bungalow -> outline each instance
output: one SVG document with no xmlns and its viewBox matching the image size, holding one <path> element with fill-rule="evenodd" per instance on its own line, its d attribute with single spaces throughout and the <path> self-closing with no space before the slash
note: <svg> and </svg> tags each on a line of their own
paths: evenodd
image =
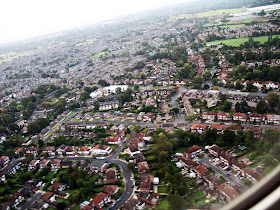
<svg viewBox="0 0 280 210">
<path fill-rule="evenodd" d="M 198 165 L 193 168 L 193 169 L 197 174 L 198 177 L 202 178 L 206 176 L 207 174 L 208 176 L 208 169 L 205 167 L 201 165 Z"/>
<path fill-rule="evenodd" d="M 55 147 L 53 146 L 46 146 L 43 150 L 43 151 L 41 152 L 46 153 L 50 156 L 55 156 Z"/>
<path fill-rule="evenodd" d="M 215 156 L 216 157 L 220 157 L 220 155 L 224 153 L 224 150 L 222 149 L 218 146 L 214 144 L 215 145 L 210 146 L 208 149 L 208 150 L 210 154 Z"/>
<path fill-rule="evenodd" d="M 185 150 L 184 155 L 186 153 L 191 154 L 192 158 L 193 158 L 202 153 L 203 152 L 202 148 L 196 145 L 192 146 L 192 147 Z"/>
<path fill-rule="evenodd" d="M 139 162 L 138 165 L 138 170 L 139 174 L 145 174 L 150 172 L 150 169 L 148 164 L 147 161 L 142 161 L 144 162 Z"/>
<path fill-rule="evenodd" d="M 131 156 L 136 155 L 134 154 L 140 153 L 139 149 L 137 145 L 138 144 L 132 143 L 130 143 L 128 147 L 128 150 Z"/>
<path fill-rule="evenodd" d="M 192 124 L 191 131 L 193 133 L 202 133 L 206 131 L 208 127 L 206 124 L 194 124 L 193 126 Z"/>
<path fill-rule="evenodd" d="M 40 164 L 40 169 L 42 169 L 48 167 L 48 165 L 50 162 L 50 160 L 46 159 L 44 159 L 40 161 L 39 166 Z"/>
<path fill-rule="evenodd" d="M 104 192 L 110 196 L 117 193 L 119 190 L 119 189 L 118 185 L 104 185 Z"/>
<path fill-rule="evenodd" d="M 99 209 L 103 208 L 103 206 L 107 203 L 111 201 L 111 197 L 107 194 L 102 192 L 100 192 L 95 198 L 90 201 L 94 207 Z"/>
<path fill-rule="evenodd" d="M 264 86 L 263 82 L 258 81 L 254 81 L 253 84 L 253 86 L 257 87 L 260 91 Z"/>
<path fill-rule="evenodd" d="M 217 189 L 220 184 L 221 184 L 221 179 L 218 177 L 212 174 L 208 175 L 207 174 L 204 178 L 204 181 L 207 182 L 205 183 L 209 185 L 209 188 L 213 190 L 213 189 Z"/>
<path fill-rule="evenodd" d="M 30 171 L 35 169 L 39 166 L 40 160 L 33 160 L 29 163 L 28 170 L 30 170 Z"/>
<path fill-rule="evenodd" d="M 90 163 L 90 168 L 91 172 L 96 173 L 100 172 L 104 172 L 108 165 L 108 164 L 103 162 L 97 161 L 92 161 L 91 165 Z"/>
<path fill-rule="evenodd" d="M 249 121 L 252 122 L 262 122 L 262 120 L 263 116 L 260 114 L 255 113 L 251 113 L 250 115 L 249 113 Z"/>
<path fill-rule="evenodd" d="M 254 182 L 256 182 L 260 181 L 263 177 L 264 176 L 255 169 L 248 167 L 243 170 L 245 176 L 250 180 Z"/>
<path fill-rule="evenodd" d="M 223 112 L 219 112 L 217 115 L 217 120 L 227 121 L 231 118 L 230 117 L 229 113 Z"/>
<path fill-rule="evenodd" d="M 235 189 L 226 183 L 225 183 L 223 184 L 222 184 L 218 186 L 218 190 L 221 196 L 226 198 L 229 201 L 231 201 L 238 197 L 239 194 L 238 193 Z"/>
<path fill-rule="evenodd" d="M 214 112 L 208 111 L 210 112 L 204 112 L 202 115 L 202 119 L 206 120 L 210 120 L 214 121 L 216 118 L 217 114 Z"/>
<path fill-rule="evenodd" d="M 106 143 L 111 144 L 120 144 L 121 140 L 121 137 L 119 136 L 110 136 L 106 137 Z"/>
<path fill-rule="evenodd" d="M 16 155 L 23 155 L 25 151 L 24 148 L 18 148 L 15 152 Z"/>
<path fill-rule="evenodd" d="M 233 116 L 233 121 L 237 121 L 246 122 L 247 118 L 246 114 L 242 113 L 235 113 Z"/>
<path fill-rule="evenodd" d="M 224 134 L 223 133 L 227 128 L 227 126 L 225 125 L 221 125 L 215 124 L 211 126 L 211 129 L 216 129 L 217 130 L 217 134 L 222 135 L 220 134 Z"/>
<path fill-rule="evenodd" d="M 76 149 L 74 146 L 67 146 L 65 150 L 66 155 L 71 155 L 72 156 L 76 155 L 77 150 Z"/>
<path fill-rule="evenodd" d="M 52 191 L 57 192 L 58 191 L 62 191 L 66 189 L 66 185 L 64 184 L 58 183 L 57 182 L 53 183 L 53 185 L 51 187 Z"/>
<path fill-rule="evenodd" d="M 51 163 L 51 169 L 55 171 L 56 170 L 60 168 L 61 168 L 62 164 L 62 160 L 57 159 L 53 159 Z"/>
<path fill-rule="evenodd" d="M 111 147 L 107 146 L 109 145 L 103 145 L 99 144 L 97 145 L 92 149 L 92 153 L 98 155 L 109 155 L 112 151 Z"/>
<path fill-rule="evenodd" d="M 42 200 L 48 203 L 52 203 L 56 201 L 56 195 L 52 192 L 46 192 L 41 198 Z"/>
<path fill-rule="evenodd" d="M 18 193 L 15 193 L 11 194 L 10 199 L 8 201 L 11 205 L 11 207 L 17 209 L 19 204 L 24 200 L 24 198 L 22 194 L 17 192 Z"/>
<path fill-rule="evenodd" d="M 38 155 L 39 153 L 39 148 L 35 147 L 31 146 L 33 147 L 31 147 L 26 150 L 26 154 L 32 154 L 34 157 Z"/>
<path fill-rule="evenodd" d="M 143 138 L 139 138 L 135 137 L 131 142 L 131 143 L 135 143 L 139 148 L 144 148 L 145 144 L 145 142 Z"/>
</svg>

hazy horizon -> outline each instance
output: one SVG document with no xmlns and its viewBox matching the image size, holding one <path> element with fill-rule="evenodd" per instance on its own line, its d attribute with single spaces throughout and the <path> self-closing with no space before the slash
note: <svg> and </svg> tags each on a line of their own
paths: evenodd
<svg viewBox="0 0 280 210">
<path fill-rule="evenodd" d="M 0 14 L 1 19 L 6 21 L 1 22 L 0 44 L 7 44 L 32 38 L 37 36 L 49 34 L 92 24 L 122 16 L 136 13 L 148 10 L 160 8 L 165 6 L 178 4 L 178 3 L 194 1 L 195 0 L 146 0 L 138 1 L 120 0 L 116 1 L 110 0 L 106 0 L 98 3 L 88 0 L 62 0 L 58 1 L 52 0 L 47 1 L 29 0 L 22 1 L 18 0 L 13 0 L 9 1 L 6 1 L 1 4 L 4 9 Z"/>
</svg>

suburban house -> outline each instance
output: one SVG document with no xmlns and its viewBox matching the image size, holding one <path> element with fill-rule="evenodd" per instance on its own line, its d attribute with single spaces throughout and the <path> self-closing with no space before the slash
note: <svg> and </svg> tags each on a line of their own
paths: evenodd
<svg viewBox="0 0 280 210">
<path fill-rule="evenodd" d="M 219 112 L 217 115 L 217 120 L 227 121 L 230 120 L 230 117 L 229 113 L 223 112 Z"/>
<path fill-rule="evenodd" d="M 20 193 L 12 193 L 9 200 L 7 201 L 12 205 L 10 206 L 16 209 L 18 208 L 18 206 L 24 199 L 23 195 Z"/>
<path fill-rule="evenodd" d="M 42 169 L 48 167 L 48 165 L 50 162 L 50 160 L 46 159 L 42 159 L 44 160 L 41 160 L 39 164 L 41 170 Z"/>
<path fill-rule="evenodd" d="M 244 174 L 243 169 L 247 167 L 247 165 L 245 163 L 235 160 L 234 161 L 232 164 L 232 169 L 237 172 L 242 172 L 240 173 Z"/>
<path fill-rule="evenodd" d="M 85 155 L 90 155 L 91 153 L 91 147 L 87 146 L 84 146 L 79 149 L 78 154 Z"/>
<path fill-rule="evenodd" d="M 140 202 L 138 199 L 132 198 L 130 199 L 124 204 L 122 209 L 125 210 L 140 210 L 144 209 L 145 205 L 145 203 L 144 202 Z"/>
<path fill-rule="evenodd" d="M 51 169 L 55 171 L 56 170 L 60 168 L 61 168 L 62 164 L 62 160 L 58 159 L 53 159 L 51 162 Z"/>
<path fill-rule="evenodd" d="M 56 151 L 57 154 L 60 155 L 61 155 L 66 152 L 67 146 L 65 145 L 61 145 Z"/>
<path fill-rule="evenodd" d="M 107 194 L 102 192 L 100 192 L 97 196 L 90 201 L 92 203 L 94 207 L 99 209 L 103 208 L 103 206 L 107 203 L 111 201 L 111 197 Z"/>
<path fill-rule="evenodd" d="M 48 203 L 52 203 L 56 201 L 56 195 L 52 192 L 46 192 L 41 198 L 42 200 Z"/>
<path fill-rule="evenodd" d="M 225 153 L 222 153 L 220 157 L 220 161 L 224 163 L 225 165 L 230 166 L 231 166 L 234 161 L 234 157 L 230 154 L 227 152 L 223 152 Z"/>
<path fill-rule="evenodd" d="M 106 170 L 105 175 L 105 181 L 106 183 L 115 182 L 117 179 L 117 173 L 115 168 L 110 168 Z"/>
<path fill-rule="evenodd" d="M 35 147 L 31 147 L 26 150 L 26 154 L 32 154 L 34 157 L 38 155 L 39 153 L 39 148 Z"/>
<path fill-rule="evenodd" d="M 259 127 L 246 127 L 245 126 L 244 131 L 252 130 L 254 133 L 254 138 L 261 138 L 262 136 L 262 129 Z"/>
<path fill-rule="evenodd" d="M 92 149 L 92 153 L 98 155 L 109 155 L 112 151 L 112 149 L 107 145 L 103 145 L 99 144 L 97 145 Z"/>
<path fill-rule="evenodd" d="M 269 88 L 274 89 L 278 89 L 279 87 L 279 83 L 277 82 L 268 81 L 268 83 L 267 81 L 265 85 L 267 89 L 271 89 Z"/>
<path fill-rule="evenodd" d="M 213 112 L 209 112 L 211 111 L 207 112 L 204 112 L 202 115 L 202 119 L 206 120 L 210 120 L 214 121 L 216 119 L 217 113 Z"/>
<path fill-rule="evenodd" d="M 158 193 L 141 192 L 140 192 L 139 193 L 137 197 L 139 201 L 145 202 L 145 205 L 151 208 L 157 206 L 159 204 L 160 200 L 160 194 Z"/>
<path fill-rule="evenodd" d="M 33 170 L 37 168 L 39 166 L 40 160 L 33 160 L 29 163 L 28 170 Z"/>
<path fill-rule="evenodd" d="M 139 174 L 145 174 L 150 172 L 150 169 L 148 164 L 147 161 L 142 161 L 144 162 L 139 162 L 138 165 L 138 170 Z"/>
<path fill-rule="evenodd" d="M 119 189 L 118 185 L 104 185 L 104 192 L 109 195 L 112 196 L 110 195 L 116 194 L 119 190 Z"/>
<path fill-rule="evenodd" d="M 212 174 L 208 174 L 210 175 L 206 175 L 204 178 L 205 182 L 206 183 L 210 186 L 208 187 L 213 190 L 213 189 L 217 189 L 220 184 L 221 184 L 221 179 L 218 177 Z"/>
<path fill-rule="evenodd" d="M 229 184 L 225 183 L 223 184 L 222 184 L 218 186 L 218 190 L 221 196 L 226 198 L 229 202 L 232 201 L 239 196 L 238 192 L 232 187 Z"/>
<path fill-rule="evenodd" d="M 222 153 L 223 155 L 224 152 L 225 151 L 218 146 L 214 144 L 215 145 L 210 146 L 208 149 L 209 153 L 215 156 L 216 157 L 220 157 Z"/>
<path fill-rule="evenodd" d="M 42 152 L 42 153 L 46 153 L 50 156 L 54 156 L 55 154 L 55 147 L 53 146 L 48 146 L 44 148 Z"/>
<path fill-rule="evenodd" d="M 120 144 L 121 140 L 121 137 L 119 136 L 110 136 L 106 137 L 106 143 L 111 144 Z"/>
<path fill-rule="evenodd" d="M 211 127 L 211 129 L 216 129 L 217 130 L 217 134 L 222 135 L 220 134 L 224 134 L 222 133 L 228 128 L 226 127 L 228 126 L 224 125 L 213 124 Z"/>
<path fill-rule="evenodd" d="M 266 117 L 267 122 L 268 124 L 272 124 L 279 125 L 280 123 L 280 115 L 267 114 Z"/>
<path fill-rule="evenodd" d="M 192 147 L 185 150 L 184 154 L 187 154 L 185 153 L 191 154 L 192 158 L 193 158 L 202 153 L 203 152 L 202 148 L 196 145 L 192 146 Z"/>
<path fill-rule="evenodd" d="M 140 181 L 139 190 L 142 191 L 153 191 L 154 180 L 154 176 L 149 174 L 141 174 L 140 177 Z"/>
<path fill-rule="evenodd" d="M 21 168 L 22 163 L 18 161 L 14 161 L 11 163 L 2 170 L 2 173 L 10 175 L 13 174 L 15 174 L 17 171 L 18 170 Z"/>
<path fill-rule="evenodd" d="M 262 122 L 262 120 L 263 116 L 260 114 L 255 113 L 251 113 L 250 115 L 249 113 L 249 121 L 252 122 Z"/>
<path fill-rule="evenodd" d="M 90 169 L 93 173 L 104 172 L 108 165 L 108 164 L 103 162 L 97 161 L 92 161 L 92 163 L 90 165 Z"/>
<path fill-rule="evenodd" d="M 254 182 L 256 182 L 260 181 L 263 177 L 263 175 L 255 169 L 248 167 L 246 168 L 244 168 L 243 171 L 244 174 L 242 175 L 244 175 L 250 180 Z"/>
<path fill-rule="evenodd" d="M 208 169 L 202 165 L 198 165 L 193 168 L 193 169 L 196 173 L 198 177 L 202 178 L 206 176 L 207 174 L 208 176 Z"/>
<path fill-rule="evenodd" d="M 241 126 L 236 125 L 232 125 L 227 128 L 232 131 L 233 131 L 236 135 L 239 130 L 243 130 Z"/>
<path fill-rule="evenodd" d="M 5 165 L 8 164 L 8 163 L 10 160 L 8 156 L 2 156 L 0 159 L 0 163 L 1 165 Z"/>
<path fill-rule="evenodd" d="M 62 191 L 66 189 L 66 185 L 64 184 L 58 183 L 57 182 L 53 183 L 53 185 L 51 187 L 52 191 L 58 192 L 56 191 Z"/>
<path fill-rule="evenodd" d="M 104 110 L 117 109 L 119 106 L 119 101 L 117 100 L 115 100 L 113 101 L 99 102 L 99 110 L 103 111 Z"/>
<path fill-rule="evenodd" d="M 206 124 L 194 124 L 193 126 L 192 124 L 191 131 L 193 133 L 201 133 L 206 132 L 206 131 L 208 127 Z"/>
<path fill-rule="evenodd" d="M 193 169 L 196 165 L 197 167 L 197 163 L 194 161 L 190 159 L 186 159 L 185 157 L 181 157 L 179 158 L 181 163 L 182 163 L 184 167 L 186 167 L 187 170 Z"/>
<path fill-rule="evenodd" d="M 237 121 L 246 122 L 247 118 L 246 114 L 242 113 L 235 113 L 233 116 L 233 121 Z"/>
</svg>

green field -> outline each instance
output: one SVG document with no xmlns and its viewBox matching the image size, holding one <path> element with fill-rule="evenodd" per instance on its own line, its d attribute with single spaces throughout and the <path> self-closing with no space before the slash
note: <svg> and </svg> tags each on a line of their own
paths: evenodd
<svg viewBox="0 0 280 210">
<path fill-rule="evenodd" d="M 168 193 L 168 190 L 167 186 L 158 186 L 158 193 Z"/>
<path fill-rule="evenodd" d="M 235 24 L 231 25 L 220 25 L 219 28 L 227 28 L 231 29 L 243 27 L 246 25 L 244 24 Z"/>
<path fill-rule="evenodd" d="M 168 21 L 176 21 L 176 20 L 188 18 L 194 16 L 191 14 L 183 14 L 181 15 L 173 16 L 168 19 Z"/>
<path fill-rule="evenodd" d="M 88 42 L 84 42 L 76 44 L 76 47 L 82 46 L 94 43 L 96 41 L 86 41 Z"/>
<path fill-rule="evenodd" d="M 242 8 L 239 8 L 235 9 L 227 9 L 217 10 L 200 13 L 197 13 L 196 16 L 199 17 L 203 17 L 212 16 L 224 14 L 235 13 L 242 12 L 245 10 Z"/>
<path fill-rule="evenodd" d="M 229 46 L 233 46 L 236 47 L 241 45 L 242 44 L 243 44 L 248 41 L 248 37 L 244 38 L 233 39 L 223 40 L 219 40 L 211 42 L 208 42 L 205 44 L 210 45 L 216 45 L 221 44 L 221 43 Z M 268 41 L 268 36 L 261 36 L 259 37 L 253 37 L 254 42 L 255 41 L 258 41 L 263 44 L 264 42 Z M 280 38 L 280 35 L 273 35 L 272 38 L 276 38 L 276 37 Z"/>
<path fill-rule="evenodd" d="M 93 58 L 99 57 L 97 58 L 102 57 L 110 53 L 110 51 L 103 51 L 105 52 L 101 52 L 96 54 L 90 57 L 95 57 Z"/>
<path fill-rule="evenodd" d="M 37 52 L 39 51 L 37 50 L 34 50 L 30 51 L 26 51 L 18 53 L 16 52 L 11 52 L 3 54 L 0 54 L 0 64 L 2 63 L 11 61 L 18 58 L 31 55 L 36 53 Z"/>
<path fill-rule="evenodd" d="M 162 209 L 167 210 L 169 209 L 169 203 L 167 199 L 168 198 L 164 198 L 160 203 L 158 206 L 158 209 Z"/>
</svg>

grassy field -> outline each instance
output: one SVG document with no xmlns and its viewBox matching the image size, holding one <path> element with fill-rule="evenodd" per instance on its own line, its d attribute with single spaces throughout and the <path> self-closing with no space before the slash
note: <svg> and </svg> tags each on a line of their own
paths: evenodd
<svg viewBox="0 0 280 210">
<path fill-rule="evenodd" d="M 167 199 L 168 198 L 164 198 L 160 203 L 158 206 L 158 209 L 162 209 L 167 210 L 169 209 L 169 203 Z"/>
<path fill-rule="evenodd" d="M 181 14 L 183 15 L 174 16 L 169 18 L 168 21 L 175 21 L 181 19 L 188 18 L 194 16 L 191 14 Z"/>
<path fill-rule="evenodd" d="M 76 44 L 76 47 L 82 46 L 94 43 L 96 41 L 86 41 L 88 42 L 84 42 Z"/>
<path fill-rule="evenodd" d="M 168 190 L 167 186 L 158 186 L 158 193 L 168 193 Z"/>
<path fill-rule="evenodd" d="M 110 53 L 110 51 L 104 51 L 106 52 L 101 52 L 96 54 L 90 57 L 94 57 L 94 58 L 98 57 L 98 58 L 106 55 Z"/>
<path fill-rule="evenodd" d="M 217 45 L 221 43 L 229 46 L 234 46 L 236 47 L 241 45 L 242 44 L 243 44 L 248 41 L 248 37 L 244 38 L 233 39 L 223 40 L 219 40 L 211 42 L 208 42 L 205 44 L 210 45 Z M 253 37 L 254 42 L 255 41 L 258 41 L 263 44 L 264 42 L 268 41 L 268 36 L 261 36 L 259 37 Z M 276 37 L 280 38 L 280 35 L 273 35 L 272 38 L 276 38 Z"/>
<path fill-rule="evenodd" d="M 245 24 L 234 24 L 232 25 L 221 25 L 218 27 L 223 28 L 230 28 L 228 29 L 239 28 L 245 26 Z"/>
<path fill-rule="evenodd" d="M 37 52 L 39 51 L 37 50 L 33 50 L 31 51 L 26 51 L 18 53 L 14 52 L 7 53 L 3 54 L 0 54 L 0 64 L 5 63 L 3 62 L 8 62 L 18 58 L 31 55 L 36 53 Z"/>
<path fill-rule="evenodd" d="M 242 8 L 239 8 L 235 9 L 229 9 L 215 10 L 201 13 L 197 13 L 196 16 L 199 17 L 203 17 L 212 16 L 224 14 L 235 13 L 242 12 L 245 10 Z"/>
</svg>

